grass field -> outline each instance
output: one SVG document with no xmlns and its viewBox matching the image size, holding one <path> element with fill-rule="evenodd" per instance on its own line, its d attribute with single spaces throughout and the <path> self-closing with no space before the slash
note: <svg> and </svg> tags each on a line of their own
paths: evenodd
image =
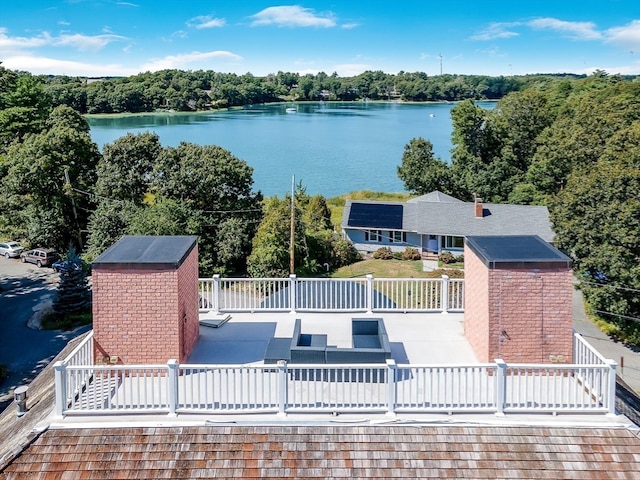
<svg viewBox="0 0 640 480">
<path fill-rule="evenodd" d="M 348 278 L 363 277 L 368 274 L 372 274 L 374 278 L 434 278 L 439 277 L 444 274 L 448 275 L 452 278 L 459 278 L 463 277 L 463 271 L 458 269 L 442 269 L 425 272 L 422 268 L 422 261 L 384 260 L 364 260 L 348 266 L 340 268 L 331 275 L 334 278 Z"/>
</svg>

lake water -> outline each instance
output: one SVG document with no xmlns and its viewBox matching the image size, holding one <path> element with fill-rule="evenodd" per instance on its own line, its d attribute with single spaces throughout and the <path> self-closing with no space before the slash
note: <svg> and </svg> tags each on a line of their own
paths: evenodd
<svg viewBox="0 0 640 480">
<path fill-rule="evenodd" d="M 364 190 L 399 192 L 404 190 L 396 172 L 401 162 L 404 147 L 413 138 L 422 137 L 432 142 L 436 156 L 446 161 L 450 159 L 452 125 L 450 115 L 453 104 L 414 104 L 367 102 L 343 103 L 310 103 L 295 104 L 296 112 L 286 112 L 293 104 L 257 105 L 240 109 L 191 114 L 179 113 L 167 113 L 118 117 L 88 117 L 92 138 L 101 147 L 128 133 L 151 131 L 157 133 L 163 146 L 176 146 L 182 141 L 203 145 L 212 144 L 221 146 L 249 164 L 254 170 L 254 190 L 261 190 L 264 195 L 283 195 L 290 191 L 292 175 L 305 186 L 309 195 L 318 193 L 331 197 L 353 191 Z M 481 106 L 493 108 L 494 103 L 482 101 Z"/>
</svg>

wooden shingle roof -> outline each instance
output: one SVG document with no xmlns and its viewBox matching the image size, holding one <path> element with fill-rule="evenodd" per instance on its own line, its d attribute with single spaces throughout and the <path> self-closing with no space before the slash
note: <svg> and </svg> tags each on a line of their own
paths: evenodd
<svg viewBox="0 0 640 480">
<path fill-rule="evenodd" d="M 46 431 L 0 473 L 2 479 L 29 478 L 75 479 L 176 478 L 276 478 L 282 480 L 292 478 L 386 478 L 563 479 L 637 479 L 640 471 L 640 439 L 635 431 L 623 428 L 580 428 L 574 427 L 383 425 L 372 426 L 324 425 L 237 425 L 233 426 L 80 428 L 52 429 Z"/>
</svg>

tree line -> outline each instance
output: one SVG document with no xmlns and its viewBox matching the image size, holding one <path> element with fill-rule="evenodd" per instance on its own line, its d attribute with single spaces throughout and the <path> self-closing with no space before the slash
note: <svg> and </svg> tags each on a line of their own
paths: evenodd
<svg viewBox="0 0 640 480">
<path fill-rule="evenodd" d="M 452 108 L 452 161 L 448 163 L 434 157 L 431 142 L 421 138 L 413 139 L 406 145 L 398 174 L 408 191 L 419 195 L 436 190 L 469 200 L 477 196 L 486 202 L 548 205 L 555 234 L 555 243 L 574 259 L 574 270 L 590 308 L 606 323 L 606 331 L 635 344 L 640 344 L 640 80 L 629 81 L 597 70 L 593 75 L 575 82 L 562 79 L 509 94 L 499 101 L 494 111 L 483 109 L 467 100 Z"/>
<path fill-rule="evenodd" d="M 390 74 L 379 71 L 368 71 L 353 77 L 339 77 L 336 73 L 300 74 L 282 71 L 262 77 L 257 77 L 249 73 L 242 75 L 209 71 L 162 70 L 157 72 L 148 72 L 124 78 L 91 79 L 65 76 L 40 76 L 45 92 L 51 97 L 53 106 L 66 105 L 83 114 L 138 112 L 149 112 L 163 109 L 179 111 L 192 111 L 294 100 L 301 101 L 354 101 L 366 99 L 374 100 L 433 101 L 458 101 L 466 99 L 498 99 L 511 92 L 520 90 L 528 85 L 547 80 L 556 76 L 541 75 L 497 77 L 466 75 L 447 75 L 429 76 L 422 72 Z"/>
</svg>

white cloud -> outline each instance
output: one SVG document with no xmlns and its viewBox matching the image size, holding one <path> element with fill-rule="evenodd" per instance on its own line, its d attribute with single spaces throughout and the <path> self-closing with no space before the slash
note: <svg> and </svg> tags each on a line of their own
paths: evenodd
<svg viewBox="0 0 640 480">
<path fill-rule="evenodd" d="M 117 35 L 107 34 L 93 36 L 89 36 L 80 34 L 65 34 L 53 39 L 51 45 L 56 46 L 60 46 L 71 47 L 81 51 L 97 51 L 102 49 L 110 43 L 118 41 L 128 40 L 126 39 L 128 38 Z"/>
<path fill-rule="evenodd" d="M 638 51 L 640 51 L 640 20 L 634 20 L 626 25 L 609 29 L 604 32 L 605 43 L 609 43 L 619 45 L 622 47 Z"/>
<path fill-rule="evenodd" d="M 356 28 L 360 26 L 358 23 L 344 23 L 346 24 L 342 24 L 341 27 L 343 29 L 351 29 Z"/>
<path fill-rule="evenodd" d="M 186 25 L 191 28 L 200 29 L 215 28 L 224 27 L 226 23 L 226 19 L 215 18 L 209 15 L 204 16 L 198 16 L 191 19 L 186 22 Z"/>
<path fill-rule="evenodd" d="M 111 42 L 127 40 L 125 37 L 109 34 L 90 36 L 79 34 L 63 34 L 53 38 L 48 32 L 44 32 L 36 36 L 30 37 L 10 37 L 7 33 L 7 29 L 0 27 L 0 50 L 9 51 L 16 51 L 48 46 L 69 47 L 84 51 L 96 51 L 102 49 Z"/>
<path fill-rule="evenodd" d="M 476 34 L 470 37 L 471 40 L 482 41 L 487 41 L 497 39 L 503 39 L 520 35 L 518 33 L 511 30 L 514 27 L 522 25 L 518 22 L 500 23 L 496 22 L 488 25 L 488 27 Z"/>
<path fill-rule="evenodd" d="M 154 59 L 147 63 L 141 66 L 140 71 L 154 71 L 166 69 L 172 69 L 187 68 L 194 63 L 202 68 L 210 68 L 210 62 L 214 60 L 223 60 L 240 61 L 244 58 L 227 51 L 222 51 L 200 52 L 195 51 L 190 53 L 174 55 L 170 55 L 160 59 Z"/>
<path fill-rule="evenodd" d="M 602 38 L 602 34 L 596 29 L 596 25 L 592 22 L 570 22 L 548 17 L 546 18 L 541 18 L 530 21 L 526 24 L 530 27 L 537 30 L 553 30 L 564 34 L 575 40 L 596 40 Z"/>
<path fill-rule="evenodd" d="M 79 76 L 126 76 L 138 73 L 136 70 L 127 68 L 119 64 L 95 64 L 56 59 L 52 58 L 32 56 L 25 55 L 23 56 L 15 56 L 3 59 L 3 66 L 8 69 L 29 71 L 34 74 L 45 74 Z"/>
<path fill-rule="evenodd" d="M 39 47 L 49 45 L 53 38 L 46 32 L 34 37 L 11 37 L 7 35 L 7 29 L 3 27 L 0 27 L 0 50 L 21 49 Z"/>
<path fill-rule="evenodd" d="M 329 28 L 337 26 L 333 13 L 317 14 L 311 9 L 298 6 L 277 6 L 275 7 L 269 7 L 252 16 L 253 19 L 252 26 L 256 26 L 273 25 L 281 27 L 314 27 Z"/>
</svg>

